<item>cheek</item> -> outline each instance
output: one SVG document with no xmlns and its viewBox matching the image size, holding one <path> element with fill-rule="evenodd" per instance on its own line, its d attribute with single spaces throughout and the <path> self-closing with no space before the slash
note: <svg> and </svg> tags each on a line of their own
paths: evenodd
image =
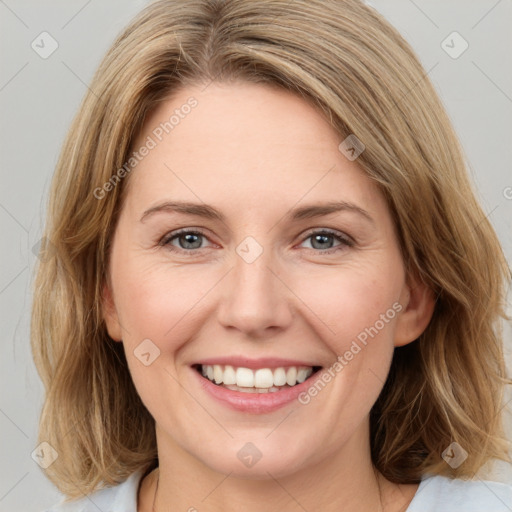
<svg viewBox="0 0 512 512">
<path fill-rule="evenodd" d="M 120 266 L 117 278 L 116 302 L 126 336 L 125 342 L 138 343 L 143 339 L 148 338 L 155 341 L 159 346 L 168 348 L 173 339 L 186 340 L 188 330 L 196 323 L 192 320 L 201 310 L 205 298 L 219 280 L 219 273 L 209 268 L 190 265 L 181 267 L 160 261 L 148 263 L 144 258 L 133 258 Z"/>
<path fill-rule="evenodd" d="M 369 340 L 382 340 L 391 343 L 396 319 L 400 306 L 397 301 L 400 295 L 402 277 L 398 271 L 378 265 L 355 268 L 330 268 L 328 273 L 324 271 L 297 278 L 295 291 L 307 308 L 314 312 L 319 331 L 326 333 L 326 338 L 334 352 L 339 355 L 350 349 L 353 341 L 358 340 L 361 346 L 369 345 Z"/>
</svg>

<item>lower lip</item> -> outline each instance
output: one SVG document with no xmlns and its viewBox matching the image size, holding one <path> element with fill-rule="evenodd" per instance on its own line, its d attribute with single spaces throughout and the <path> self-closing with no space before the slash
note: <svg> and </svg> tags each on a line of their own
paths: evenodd
<svg viewBox="0 0 512 512">
<path fill-rule="evenodd" d="M 285 388 L 281 391 L 262 393 L 246 393 L 235 391 L 213 383 L 209 379 L 202 377 L 196 369 L 192 368 L 193 372 L 199 380 L 200 384 L 206 392 L 210 394 L 214 399 L 231 408 L 238 411 L 258 414 L 262 414 L 271 412 L 281 408 L 297 400 L 298 396 L 312 386 L 321 373 L 321 369 L 312 376 L 302 383 L 289 388 Z"/>
</svg>

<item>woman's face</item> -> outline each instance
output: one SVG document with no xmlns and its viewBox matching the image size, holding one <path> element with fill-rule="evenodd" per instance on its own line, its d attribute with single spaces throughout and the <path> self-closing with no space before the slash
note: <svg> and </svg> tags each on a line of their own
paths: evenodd
<svg viewBox="0 0 512 512">
<path fill-rule="evenodd" d="M 428 321 L 421 309 L 425 299 L 420 286 L 409 289 L 390 213 L 378 187 L 339 148 L 342 140 L 311 105 L 287 92 L 255 84 L 215 84 L 184 88 L 150 114 L 134 146 L 140 160 L 129 176 L 129 185 L 114 237 L 110 263 L 110 286 L 105 288 L 104 312 L 110 337 L 123 342 L 132 378 L 144 404 L 156 421 L 160 457 L 181 454 L 223 473 L 255 478 L 284 475 L 342 454 L 368 454 L 368 414 L 386 380 L 394 347 L 416 339 Z M 319 211 L 327 205 L 336 206 L 330 213 Z M 291 386 L 319 368 L 305 382 Z"/>
</svg>

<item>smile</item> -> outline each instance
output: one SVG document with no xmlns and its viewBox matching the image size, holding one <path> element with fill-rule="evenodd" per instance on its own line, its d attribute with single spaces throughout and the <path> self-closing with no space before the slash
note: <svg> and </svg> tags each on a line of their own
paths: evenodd
<svg viewBox="0 0 512 512">
<path fill-rule="evenodd" d="M 203 393 L 215 403 L 232 410 L 245 413 L 258 414 L 271 413 L 283 407 L 296 405 L 299 395 L 314 384 L 316 380 L 322 376 L 322 367 L 319 360 L 314 362 L 310 359 L 290 359 L 278 357 L 251 358 L 243 356 L 232 355 L 212 357 L 197 361 L 190 366 L 191 374 L 198 386 L 197 390 Z"/>
<path fill-rule="evenodd" d="M 236 367 L 229 365 L 208 365 L 197 365 L 196 368 L 205 378 L 219 386 L 235 391 L 246 393 L 260 393 L 277 392 L 294 386 L 303 382 L 320 369 L 320 367 L 304 366 L 296 366 L 272 368 L 262 368 L 254 369 L 243 367 Z"/>
</svg>

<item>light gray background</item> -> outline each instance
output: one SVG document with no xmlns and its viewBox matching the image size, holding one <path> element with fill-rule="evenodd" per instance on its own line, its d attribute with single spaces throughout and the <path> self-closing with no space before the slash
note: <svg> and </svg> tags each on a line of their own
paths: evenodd
<svg viewBox="0 0 512 512">
<path fill-rule="evenodd" d="M 0 420 L 1 457 L 0 478 L 0 511 L 37 512 L 61 500 L 61 496 L 45 477 L 44 472 L 31 458 L 36 442 L 37 421 L 43 398 L 43 389 L 31 360 L 29 342 L 30 294 L 35 258 L 31 248 L 39 242 L 48 186 L 64 136 L 101 58 L 119 31 L 148 2 L 141 0 L 57 0 L 43 2 L 35 0 L 0 0 L 0 39 L 2 51 L 0 66 L 0 183 L 0 228 L 2 236 L 0 275 L 0 313 L 2 322 Z M 512 74 L 509 62 L 511 46 L 512 4 L 511 0 L 371 0 L 371 4 L 389 19 L 414 47 L 438 90 L 465 148 L 484 208 L 498 233 L 508 258 L 512 263 L 512 182 L 511 162 L 512 158 Z M 454 31 L 458 31 L 470 46 L 459 58 L 453 59 L 442 49 L 441 42 Z M 60 46 L 48 59 L 41 58 L 30 45 L 44 31 L 48 31 Z M 502 463 L 497 465 L 494 479 L 512 483 L 512 467 Z M 507 326 L 506 349 L 509 366 L 512 359 L 511 332 Z M 506 419 L 509 435 L 512 439 L 511 413 L 508 409 Z"/>
</svg>

